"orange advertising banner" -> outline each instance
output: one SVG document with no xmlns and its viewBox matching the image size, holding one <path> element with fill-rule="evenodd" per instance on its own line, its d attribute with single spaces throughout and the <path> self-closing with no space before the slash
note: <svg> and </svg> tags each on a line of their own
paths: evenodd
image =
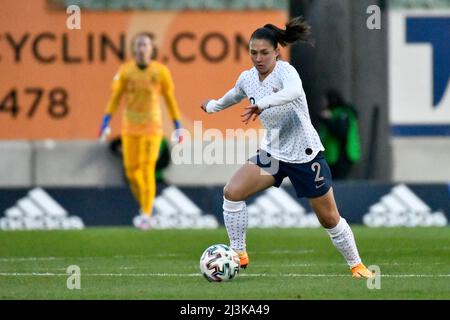
<svg viewBox="0 0 450 320">
<path fill-rule="evenodd" d="M 174 79 L 176 96 L 181 110 L 183 127 L 191 130 L 194 121 L 202 121 L 202 127 L 219 129 L 259 127 L 258 121 L 245 126 L 239 121 L 243 106 L 247 105 L 248 101 L 217 114 L 207 115 L 200 108 L 200 103 L 209 98 L 218 98 L 231 88 L 242 71 L 252 66 L 248 51 L 248 41 L 252 32 L 267 23 L 283 26 L 288 16 L 285 12 L 268 10 L 260 11 L 87 11 L 81 10 L 81 29 L 68 29 L 66 22 L 70 15 L 64 11 L 51 8 L 45 0 L 9 0 L 2 2 L 0 13 L 0 139 L 95 139 L 111 90 L 112 79 L 120 64 L 130 59 L 130 41 L 135 34 L 141 31 L 153 32 L 158 49 L 157 59 L 168 66 Z M 120 133 L 120 112 L 113 119 L 113 136 Z M 164 107 L 165 132 L 172 130 L 172 125 Z M 285 60 L 288 53 L 283 49 L 282 55 Z"/>
</svg>

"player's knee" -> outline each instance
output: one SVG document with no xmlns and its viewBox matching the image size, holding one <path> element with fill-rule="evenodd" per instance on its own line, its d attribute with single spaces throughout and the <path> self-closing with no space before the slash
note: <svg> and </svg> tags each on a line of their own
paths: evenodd
<svg viewBox="0 0 450 320">
<path fill-rule="evenodd" d="M 241 201 L 245 200 L 245 197 L 243 193 L 239 189 L 232 185 L 228 185 L 228 183 L 224 188 L 223 192 L 224 196 L 227 200 L 234 201 Z"/>
<path fill-rule="evenodd" d="M 320 221 L 323 227 L 328 229 L 333 228 L 339 223 L 340 218 L 339 213 L 335 212 L 335 213 L 327 215 L 323 217 L 321 217 Z"/>
</svg>

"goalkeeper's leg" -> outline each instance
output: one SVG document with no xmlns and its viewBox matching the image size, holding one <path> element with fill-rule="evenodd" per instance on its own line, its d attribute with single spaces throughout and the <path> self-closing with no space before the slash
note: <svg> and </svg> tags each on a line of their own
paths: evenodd
<svg viewBox="0 0 450 320">
<path fill-rule="evenodd" d="M 156 194 L 156 178 L 155 173 L 156 163 L 158 158 L 160 147 L 162 139 L 162 135 L 143 136 L 142 143 L 141 155 L 140 165 L 142 173 L 142 185 L 140 186 L 140 190 L 141 207 L 144 214 L 149 218 L 152 214 L 153 204 Z"/>
<path fill-rule="evenodd" d="M 131 190 L 134 197 L 139 204 L 139 206 L 141 202 L 140 197 L 140 186 L 142 180 L 141 173 L 139 169 L 139 153 L 140 139 L 136 136 L 122 135 L 123 161 L 126 176 Z"/>
</svg>

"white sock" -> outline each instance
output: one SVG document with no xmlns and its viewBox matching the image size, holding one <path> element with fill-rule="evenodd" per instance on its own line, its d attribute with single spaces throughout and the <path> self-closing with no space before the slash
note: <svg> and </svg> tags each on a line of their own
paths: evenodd
<svg viewBox="0 0 450 320">
<path fill-rule="evenodd" d="M 223 211 L 224 221 L 230 242 L 230 246 L 233 250 L 242 251 L 246 251 L 246 231 L 248 224 L 248 215 L 246 206 L 245 201 L 239 201 L 237 202 L 228 200 L 224 197 L 223 207 Z"/>
<path fill-rule="evenodd" d="M 348 265 L 351 267 L 353 267 L 361 262 L 361 260 L 358 252 L 353 233 L 350 227 L 344 218 L 341 217 L 337 225 L 333 228 L 326 230 L 330 236 L 333 243 L 335 247 L 339 250 L 346 260 Z"/>
</svg>

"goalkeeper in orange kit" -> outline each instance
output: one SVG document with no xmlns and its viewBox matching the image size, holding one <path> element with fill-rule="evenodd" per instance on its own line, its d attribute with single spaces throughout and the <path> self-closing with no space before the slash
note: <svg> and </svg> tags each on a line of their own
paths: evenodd
<svg viewBox="0 0 450 320">
<path fill-rule="evenodd" d="M 148 229 L 154 200 L 156 192 L 155 168 L 163 135 L 162 124 L 162 112 L 160 104 L 160 95 L 164 98 L 166 106 L 173 121 L 178 142 L 182 142 L 182 137 L 180 133 L 180 114 L 174 94 L 174 87 L 170 72 L 166 66 L 152 59 L 154 48 L 151 34 L 141 33 L 133 38 L 132 47 L 134 60 L 121 65 L 113 80 L 112 95 L 106 109 L 100 129 L 100 136 L 103 141 L 110 132 L 109 124 L 112 116 L 118 108 L 121 98 L 125 96 L 125 109 L 123 115 L 122 130 L 123 159 L 126 176 L 133 194 L 140 206 L 141 214 L 134 221 L 135 226 L 144 229 Z"/>
</svg>

